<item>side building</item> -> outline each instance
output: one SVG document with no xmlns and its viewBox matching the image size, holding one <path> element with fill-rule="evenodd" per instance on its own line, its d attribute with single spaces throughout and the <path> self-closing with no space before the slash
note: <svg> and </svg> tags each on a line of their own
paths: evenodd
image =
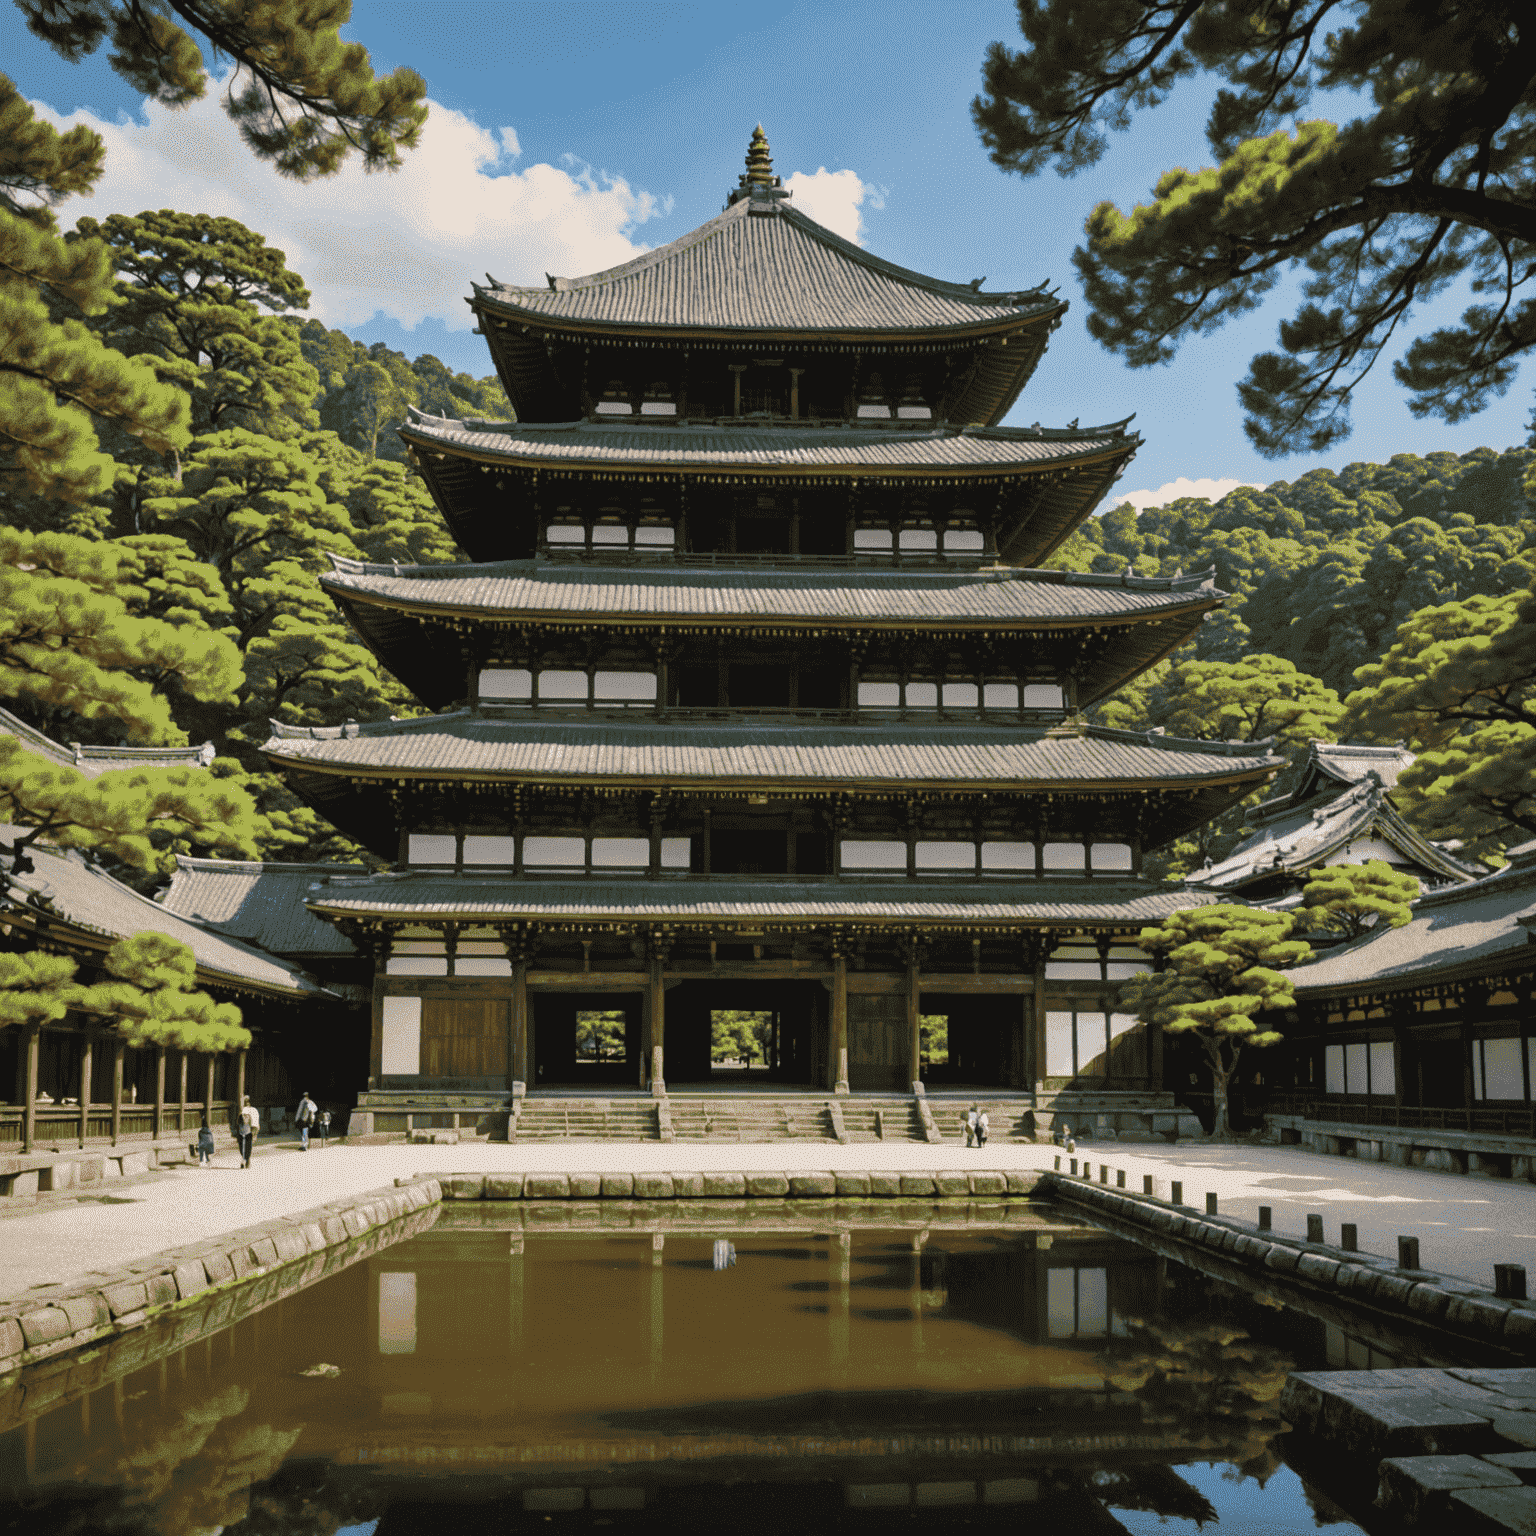
<svg viewBox="0 0 1536 1536">
<path fill-rule="evenodd" d="M 1192 742 L 1090 727 L 1080 712 L 1177 647 L 1223 599 L 1208 577 L 1151 580 L 1040 569 L 1107 492 L 1139 443 L 1125 425 L 1001 428 L 1066 306 L 1047 292 L 984 293 L 884 263 L 792 209 L 756 134 L 742 181 L 719 218 L 622 268 L 537 289 L 477 288 L 472 302 L 518 416 L 516 424 L 417 417 L 401 432 L 470 565 L 409 568 L 339 561 L 321 582 L 374 652 L 434 715 L 320 730 L 276 726 L 264 750 L 296 793 L 394 869 L 317 881 L 308 903 L 376 961 L 370 1078 L 358 1109 L 380 1132 L 468 1117 L 491 1126 L 521 1099 L 603 1084 L 686 1098 L 689 1088 L 753 1082 L 712 1061 L 712 1020 L 730 1011 L 771 1018 L 766 1079 L 788 1092 L 926 1095 L 927 1090 L 1009 1094 L 1039 1132 L 1059 1113 L 1128 1135 L 1178 1129 L 1154 1032 L 1112 1009 L 1113 984 L 1146 964 L 1133 936 L 1173 908 L 1212 899 L 1142 879 L 1142 854 L 1251 794 L 1281 766 L 1264 745 Z"/>
</svg>

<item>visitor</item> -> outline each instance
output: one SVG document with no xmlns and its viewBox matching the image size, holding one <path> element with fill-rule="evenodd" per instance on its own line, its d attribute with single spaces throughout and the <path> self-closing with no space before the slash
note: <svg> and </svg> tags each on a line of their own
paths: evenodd
<svg viewBox="0 0 1536 1536">
<path fill-rule="evenodd" d="M 243 1106 L 240 1111 L 237 1132 L 242 1168 L 248 1169 L 250 1165 L 254 1140 L 259 1131 L 259 1113 L 251 1104 L 248 1096 L 243 1099 Z"/>
<path fill-rule="evenodd" d="M 327 1144 L 332 1118 L 331 1112 L 327 1109 L 320 1112 L 318 1123 L 323 1146 Z"/>
<path fill-rule="evenodd" d="M 211 1167 L 211 1159 L 215 1150 L 214 1136 L 205 1116 L 201 1122 L 196 1145 L 200 1167 Z"/>
<path fill-rule="evenodd" d="M 300 1135 L 300 1150 L 308 1152 L 310 1131 L 318 1113 L 318 1107 L 305 1091 L 302 1095 L 296 1110 L 295 1119 Z"/>
<path fill-rule="evenodd" d="M 967 1148 L 973 1147 L 976 1143 L 978 1127 L 978 1107 L 974 1102 L 967 1110 L 964 1118 L 965 1136 L 965 1144 Z"/>
<path fill-rule="evenodd" d="M 989 1130 L 989 1117 L 984 1108 L 978 1112 L 976 1124 L 977 1147 L 984 1147 L 987 1141 Z"/>
</svg>

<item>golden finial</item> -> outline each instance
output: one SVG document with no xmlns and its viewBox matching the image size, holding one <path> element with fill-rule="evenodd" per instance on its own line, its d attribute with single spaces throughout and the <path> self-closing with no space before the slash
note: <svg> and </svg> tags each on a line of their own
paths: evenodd
<svg viewBox="0 0 1536 1536">
<path fill-rule="evenodd" d="M 746 184 L 767 187 L 774 185 L 774 180 L 770 147 L 760 122 L 752 133 L 746 160 Z"/>
</svg>

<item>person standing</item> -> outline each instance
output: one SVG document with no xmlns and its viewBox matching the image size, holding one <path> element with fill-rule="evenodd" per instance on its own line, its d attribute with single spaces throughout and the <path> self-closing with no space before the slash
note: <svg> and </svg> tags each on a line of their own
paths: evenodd
<svg viewBox="0 0 1536 1536">
<path fill-rule="evenodd" d="M 249 1097 L 245 1097 L 239 1116 L 238 1125 L 238 1137 L 242 1168 L 248 1169 L 250 1165 L 254 1140 L 259 1131 L 259 1113 L 251 1104 Z"/>
<path fill-rule="evenodd" d="M 964 1118 L 965 1134 L 965 1144 L 968 1148 L 976 1145 L 976 1140 L 978 1128 L 978 1107 L 974 1102 L 967 1110 Z"/>
<path fill-rule="evenodd" d="M 985 1147 L 989 1132 L 989 1119 L 987 1111 L 982 1107 L 977 1116 L 976 1127 L 977 1147 Z"/>
<path fill-rule="evenodd" d="M 305 1091 L 302 1095 L 296 1110 L 295 1120 L 300 1132 L 300 1150 L 306 1152 L 309 1148 L 310 1129 L 315 1122 L 318 1111 L 318 1107 Z"/>
<path fill-rule="evenodd" d="M 201 1122 L 196 1145 L 198 1152 L 200 1167 L 211 1167 L 211 1159 L 215 1150 L 215 1144 L 213 1134 L 205 1116 Z"/>
</svg>

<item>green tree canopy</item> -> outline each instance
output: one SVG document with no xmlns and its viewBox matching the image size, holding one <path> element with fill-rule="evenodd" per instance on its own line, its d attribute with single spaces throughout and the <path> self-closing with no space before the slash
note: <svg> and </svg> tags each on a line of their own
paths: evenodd
<svg viewBox="0 0 1536 1536">
<path fill-rule="evenodd" d="M 1277 1044 L 1283 1036 L 1259 1024 L 1258 1016 L 1290 1005 L 1295 989 L 1278 968 L 1296 965 L 1310 956 L 1310 945 L 1293 937 L 1298 925 L 1293 915 L 1256 908 L 1216 905 L 1174 912 L 1158 926 L 1142 929 L 1137 941 L 1142 950 L 1163 959 L 1164 969 L 1132 978 L 1120 987 L 1118 1006 L 1171 1035 L 1188 1034 L 1199 1042 L 1211 1067 L 1215 1108 L 1214 1136 L 1230 1136 L 1229 1083 L 1243 1049 Z"/>
<path fill-rule="evenodd" d="M 1397 793 L 1407 812 L 1427 835 L 1459 839 L 1474 850 L 1497 851 L 1536 833 L 1536 586 L 1530 592 L 1497 598 L 1479 597 L 1422 609 L 1400 626 L 1385 657 L 1358 670 L 1359 689 L 1347 699 L 1347 727 L 1362 740 L 1384 741 L 1405 738 L 1420 757 L 1400 778 Z"/>
<path fill-rule="evenodd" d="M 1164 362 L 1191 336 L 1207 334 L 1259 305 L 1289 270 L 1303 272 L 1301 306 L 1280 329 L 1280 350 L 1255 357 L 1239 390 L 1250 440 L 1265 455 L 1324 449 L 1349 435 L 1349 395 L 1418 305 L 1465 280 L 1476 298 L 1455 324 L 1417 336 L 1393 370 L 1415 414 L 1459 422 L 1508 389 L 1524 353 L 1536 343 L 1536 303 L 1519 292 L 1530 276 L 1536 224 L 1530 193 L 1536 147 L 1536 72 L 1521 8 L 1509 0 L 1466 6 L 1404 8 L 1384 0 L 1306 0 L 1278 11 L 1199 0 L 1182 5 L 1112 0 L 1017 0 L 1025 48 L 990 47 L 972 114 L 994 161 L 1008 171 L 1075 174 L 1100 159 L 1110 131 L 1122 131 L 1187 78 L 1208 72 L 1223 78 L 1205 128 L 1215 166 L 1166 171 L 1148 202 L 1126 214 L 1107 201 L 1095 207 L 1075 261 L 1089 302 L 1089 332 L 1135 367 Z M 1302 119 L 1315 94 L 1350 92 L 1363 102 L 1361 115 L 1344 124 Z"/>
<path fill-rule="evenodd" d="M 104 313 L 113 300 L 111 255 L 99 240 L 66 241 L 57 235 L 52 208 L 69 196 L 91 190 L 103 171 L 101 137 L 81 127 L 62 135 L 39 121 L 9 79 L 0 74 L 0 488 L 71 501 L 87 499 L 111 484 L 112 460 L 99 448 L 94 422 L 108 423 L 158 454 L 183 446 L 189 437 L 187 399 L 177 390 L 158 381 L 152 368 L 105 345 L 86 322 Z"/>
<path fill-rule="evenodd" d="M 209 84 L 201 44 L 236 67 L 225 93 L 225 107 L 248 147 L 282 174 L 301 181 L 332 174 L 356 151 L 369 171 L 397 168 L 401 150 L 415 147 L 426 117 L 426 84 L 418 74 L 402 67 L 382 79 L 374 77 L 367 51 L 359 44 L 341 42 L 338 30 L 350 19 L 350 0 L 267 0 L 257 5 L 228 0 L 17 0 L 31 30 L 71 62 L 78 62 L 111 40 L 110 64 L 131 86 L 166 106 L 179 107 L 203 97 Z"/>
<path fill-rule="evenodd" d="M 1374 929 L 1404 927 L 1412 918 L 1411 904 L 1420 895 L 1420 884 L 1416 878 L 1402 874 L 1384 861 L 1373 859 L 1362 864 L 1326 866 L 1312 870 L 1303 887 L 1303 906 L 1308 932 L 1328 932 L 1349 940 Z"/>
<path fill-rule="evenodd" d="M 145 931 L 116 942 L 108 952 L 105 965 L 110 978 L 85 989 L 79 1005 L 83 1010 L 111 1017 L 130 1046 L 153 1045 L 208 1052 L 243 1049 L 251 1043 L 251 1032 L 243 1026 L 241 1011 L 235 1004 L 218 1002 L 208 993 L 196 990 L 196 961 L 189 947 L 164 934 Z"/>
<path fill-rule="evenodd" d="M 84 989 L 74 982 L 76 963 L 68 957 L 37 952 L 26 953 L 0 952 L 0 1028 L 16 1025 L 57 1023 L 84 994 Z"/>
<path fill-rule="evenodd" d="M 711 1015 L 711 1060 L 718 1062 L 737 1060 L 749 1067 L 755 1058 L 767 1061 L 773 1018 L 772 1012 L 745 1010 L 714 1010 Z"/>
</svg>

